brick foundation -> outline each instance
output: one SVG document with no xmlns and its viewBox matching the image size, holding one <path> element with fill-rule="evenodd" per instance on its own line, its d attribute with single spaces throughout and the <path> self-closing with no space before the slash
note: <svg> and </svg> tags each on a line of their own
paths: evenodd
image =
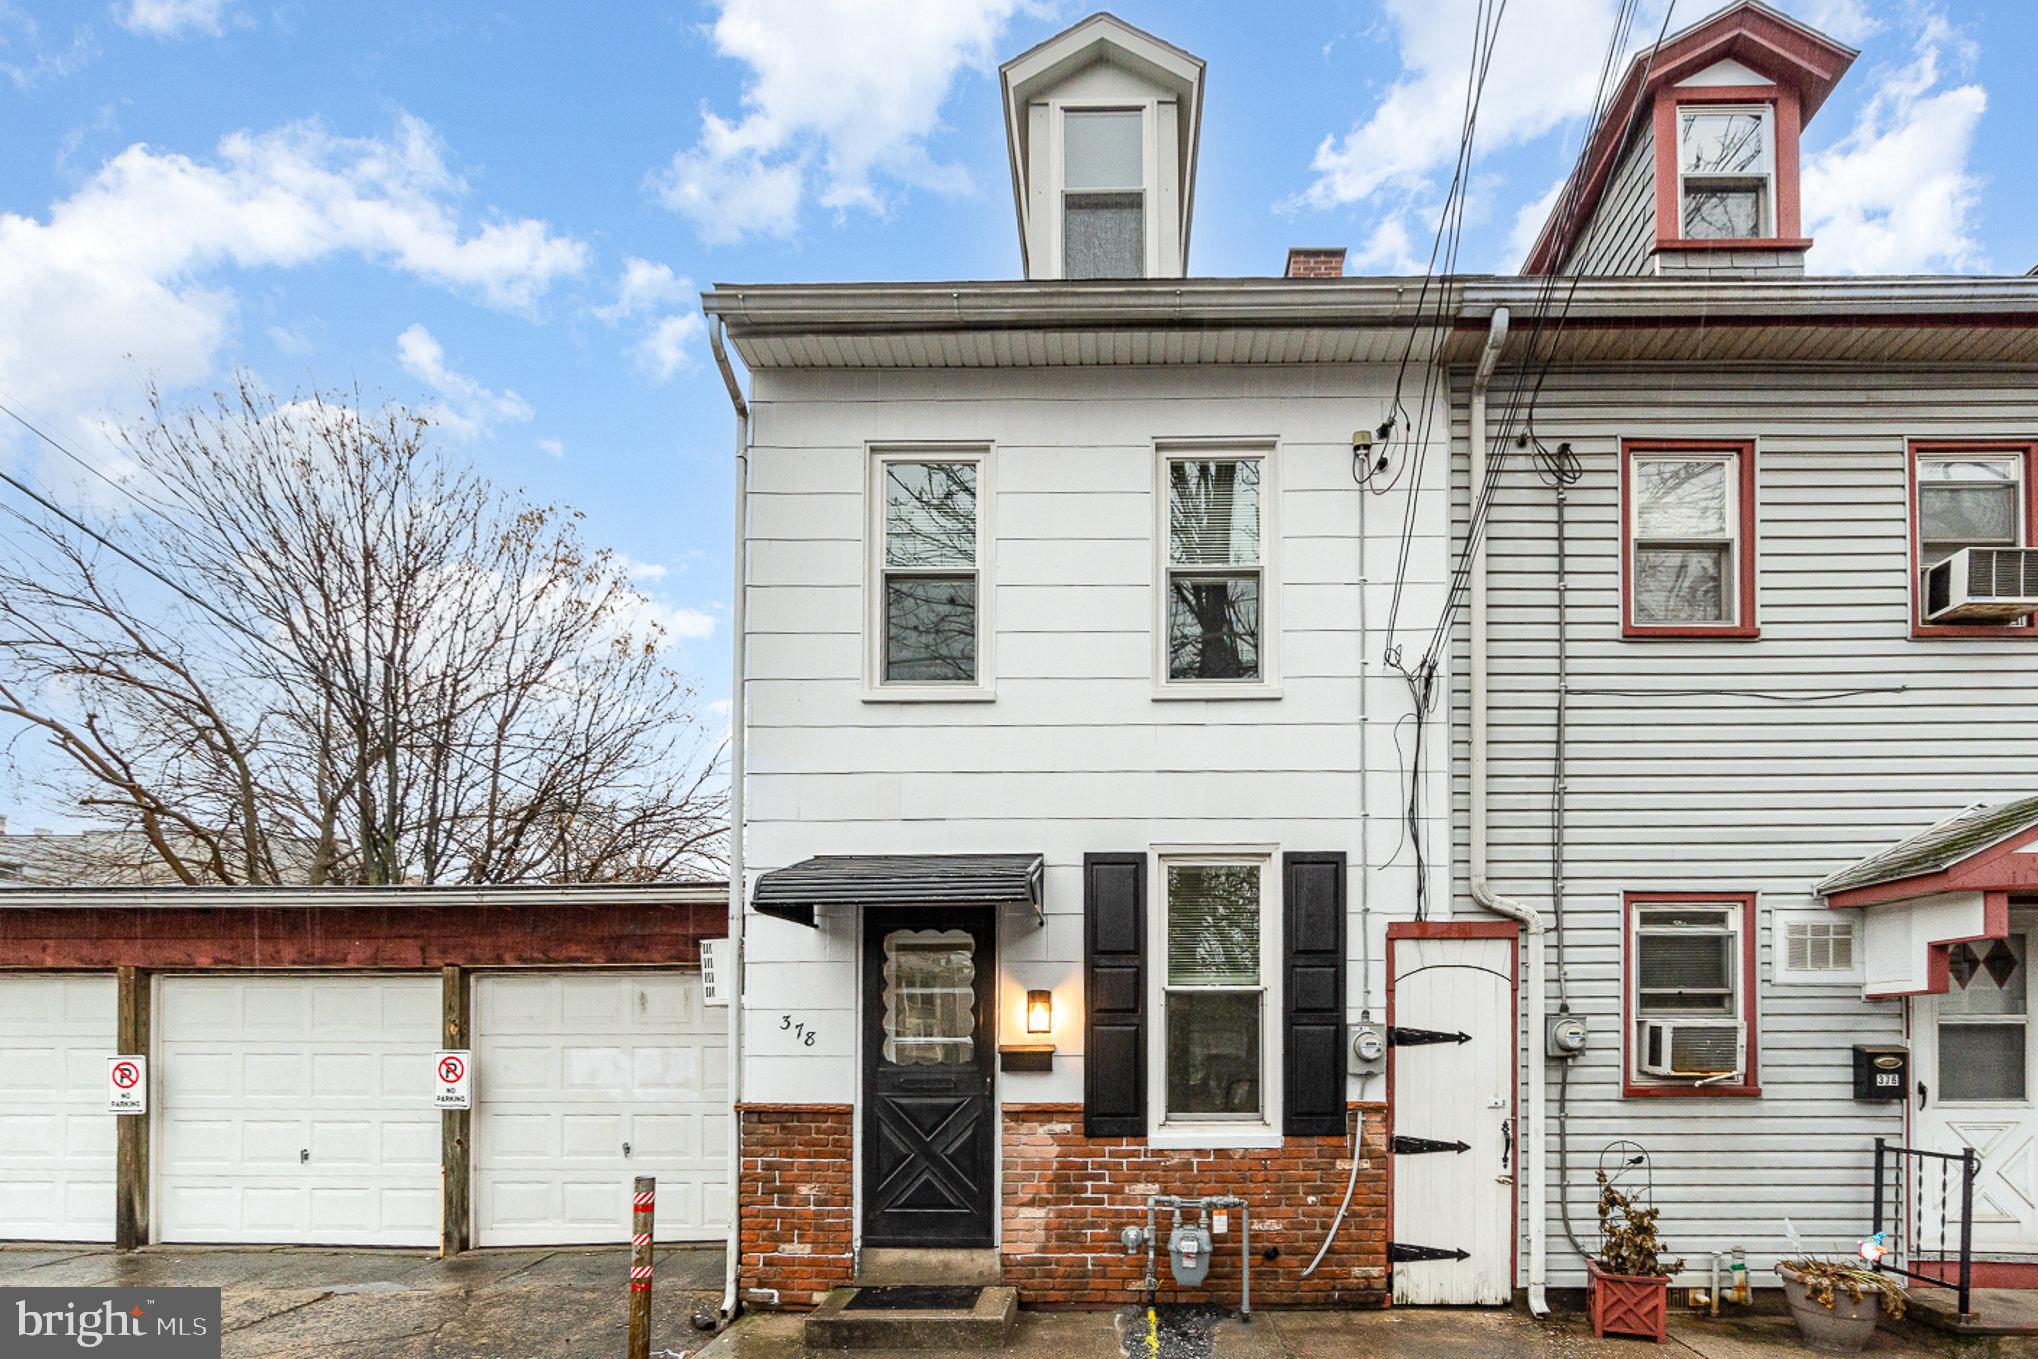
<svg viewBox="0 0 2038 1359">
<path fill-rule="evenodd" d="M 1149 1194 L 1236 1193 L 1251 1205 L 1253 1304 L 1271 1306 L 1380 1306 L 1387 1295 L 1385 1105 L 1367 1105 L 1359 1180 L 1337 1242 L 1311 1279 L 1300 1278 L 1334 1218 L 1350 1173 L 1349 1137 L 1289 1138 L 1280 1149 L 1151 1151 L 1143 1138 L 1089 1138 L 1082 1135 L 1080 1105 L 1006 1106 L 1003 1112 L 1003 1276 L 1030 1306 L 1119 1306 L 1137 1298 L 1145 1257 L 1126 1257 L 1118 1237 L 1124 1226 L 1143 1224 Z M 1163 1286 L 1162 1299 L 1234 1303 L 1239 1293 L 1239 1219 L 1233 1214 L 1229 1235 L 1218 1239 L 1206 1288 L 1190 1291 Z M 1267 1246 L 1279 1247 L 1277 1260 L 1261 1258 Z"/>
<path fill-rule="evenodd" d="M 740 1289 L 776 1289 L 782 1306 L 804 1307 L 819 1303 L 830 1289 L 848 1283 L 853 1273 L 853 1129 L 851 1108 L 845 1105 L 745 1105 L 740 1108 L 741 1166 L 739 1185 L 741 1261 Z"/>
</svg>

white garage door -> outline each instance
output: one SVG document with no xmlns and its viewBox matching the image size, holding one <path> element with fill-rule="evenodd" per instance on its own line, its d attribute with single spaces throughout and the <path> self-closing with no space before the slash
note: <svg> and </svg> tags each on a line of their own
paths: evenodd
<svg viewBox="0 0 2038 1359">
<path fill-rule="evenodd" d="M 431 1103 L 442 993 L 438 976 L 165 976 L 154 1009 L 158 1051 L 157 1239 L 168 1242 L 303 1243 L 342 1245 L 436 1245 L 439 1235 L 440 1116 Z"/>
<path fill-rule="evenodd" d="M 476 1070 L 473 1161 L 473 1211 L 476 1245 L 582 1244 L 627 1241 L 632 1179 L 640 1174 L 657 1177 L 656 1234 L 659 1240 L 714 1239 L 726 1232 L 729 1208 L 726 1144 L 729 1118 L 725 1010 L 705 1008 L 697 972 L 619 973 L 486 974 L 475 979 L 473 1018 Z"/>
<path fill-rule="evenodd" d="M 106 1111 L 106 1058 L 115 1052 L 118 989 L 112 976 L 0 974 L 0 1239 L 109 1241 L 113 1238 L 116 1116 Z"/>
</svg>

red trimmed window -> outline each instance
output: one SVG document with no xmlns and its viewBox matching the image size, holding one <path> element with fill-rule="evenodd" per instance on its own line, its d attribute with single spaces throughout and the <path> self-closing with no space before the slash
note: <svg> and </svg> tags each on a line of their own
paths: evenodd
<svg viewBox="0 0 2038 1359">
<path fill-rule="evenodd" d="M 1798 175 L 1800 104 L 1796 91 L 1778 86 L 1667 86 L 1656 91 L 1654 113 L 1658 249 L 1802 249 L 1811 243 L 1801 237 Z"/>
<path fill-rule="evenodd" d="M 2032 620 L 1928 622 L 1932 611 L 1927 592 L 1926 569 L 1966 547 L 2038 547 L 2038 442 L 2026 440 L 1986 441 L 1921 441 L 1910 444 L 1908 462 L 1912 635 L 1918 637 L 2038 638 L 2038 623 Z"/>
<path fill-rule="evenodd" d="M 1644 1097 L 1758 1096 L 1755 936 L 1756 897 L 1751 893 L 1628 893 L 1624 899 L 1624 1094 Z"/>
<path fill-rule="evenodd" d="M 1685 441 L 1625 440 L 1622 449 L 1622 537 L 1623 635 L 1630 637 L 1715 637 L 1750 638 L 1757 637 L 1755 567 L 1756 516 L 1754 444 L 1750 441 Z"/>
</svg>

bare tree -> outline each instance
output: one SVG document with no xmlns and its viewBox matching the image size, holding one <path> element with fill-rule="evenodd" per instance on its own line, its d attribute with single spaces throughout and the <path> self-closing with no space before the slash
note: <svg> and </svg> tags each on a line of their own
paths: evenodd
<svg viewBox="0 0 2038 1359">
<path fill-rule="evenodd" d="M 280 403 L 247 382 L 202 408 L 172 413 L 159 399 L 126 438 L 131 499 L 87 533 L 52 519 L 24 519 L 0 557 L 0 710 L 45 733 L 62 754 L 60 786 L 96 822 L 142 835 L 153 854 L 185 883 L 641 881 L 712 871 L 720 859 L 725 811 L 717 749 L 696 713 L 696 692 L 668 664 L 654 612 L 610 553 L 584 546 L 578 512 L 528 503 L 438 452 L 422 417 L 329 396 Z"/>
</svg>

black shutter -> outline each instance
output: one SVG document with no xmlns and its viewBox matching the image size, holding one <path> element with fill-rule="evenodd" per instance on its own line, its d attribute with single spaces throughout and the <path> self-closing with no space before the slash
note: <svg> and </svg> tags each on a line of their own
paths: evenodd
<svg viewBox="0 0 2038 1359">
<path fill-rule="evenodd" d="M 1345 1013 L 1346 857 L 1343 853 L 1292 853 L 1283 855 L 1284 1135 L 1325 1136 L 1344 1134 L 1346 1124 Z"/>
<path fill-rule="evenodd" d="M 1084 856 L 1085 1039 L 1084 1110 L 1086 1136 L 1138 1136 L 1146 1133 L 1145 957 L 1146 861 L 1145 853 L 1091 853 Z"/>
</svg>

